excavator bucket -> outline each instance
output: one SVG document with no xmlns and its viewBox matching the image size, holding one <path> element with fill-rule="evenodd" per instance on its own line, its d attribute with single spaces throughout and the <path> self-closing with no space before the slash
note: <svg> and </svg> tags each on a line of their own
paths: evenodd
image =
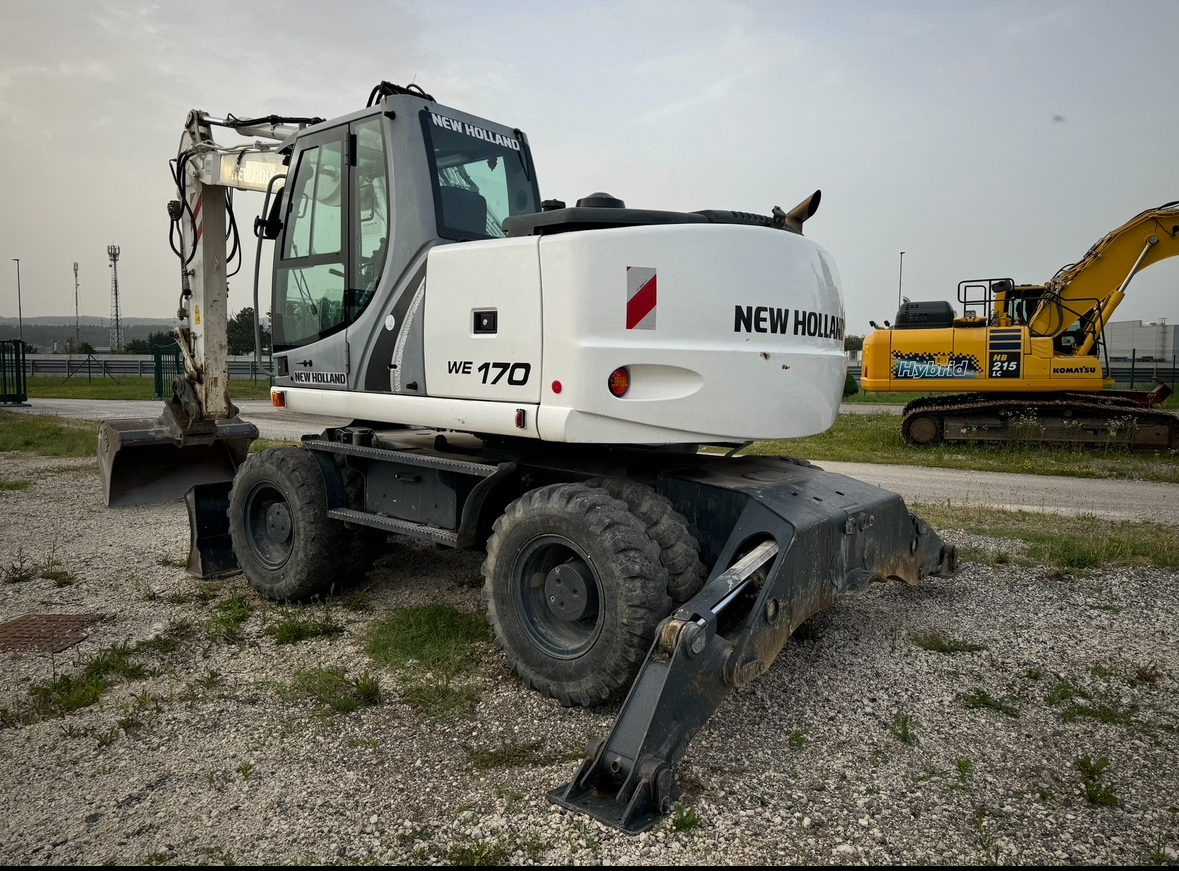
<svg viewBox="0 0 1179 871">
<path fill-rule="evenodd" d="M 101 422 L 98 437 L 98 454 L 106 504 L 110 507 L 122 507 L 183 499 L 188 489 L 196 485 L 229 484 L 248 453 L 250 444 L 259 436 L 255 425 L 236 418 L 207 424 L 200 433 L 182 432 L 168 406 L 158 419 L 105 420 Z"/>
<path fill-rule="evenodd" d="M 699 594 L 662 622 L 650 652 L 609 734 L 591 742 L 574 780 L 549 794 L 553 802 L 634 835 L 653 827 L 680 796 L 673 770 L 692 740 L 730 692 L 764 674 L 800 623 L 844 596 L 861 590 L 869 581 L 893 578 L 912 584 L 932 575 L 951 575 L 956 569 L 956 551 L 907 508 L 900 496 L 867 484 L 789 460 L 752 457 L 661 475 L 659 490 L 701 533 L 702 556 L 715 564 L 712 575 Z"/>
</svg>

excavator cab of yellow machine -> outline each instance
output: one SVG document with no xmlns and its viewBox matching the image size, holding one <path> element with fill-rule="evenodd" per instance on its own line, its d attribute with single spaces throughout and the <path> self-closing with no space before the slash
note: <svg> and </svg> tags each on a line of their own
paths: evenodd
<svg viewBox="0 0 1179 871">
<path fill-rule="evenodd" d="M 257 427 L 237 417 L 237 409 L 231 406 L 233 416 L 226 420 L 210 421 L 200 417 L 191 383 L 181 376 L 174 383 L 172 396 L 165 403 L 164 410 L 158 418 L 107 420 L 101 422 L 98 435 L 98 454 L 105 501 L 109 507 L 123 507 L 182 499 L 192 486 L 207 484 L 229 484 L 248 454 L 250 445 L 258 436 Z"/>
</svg>

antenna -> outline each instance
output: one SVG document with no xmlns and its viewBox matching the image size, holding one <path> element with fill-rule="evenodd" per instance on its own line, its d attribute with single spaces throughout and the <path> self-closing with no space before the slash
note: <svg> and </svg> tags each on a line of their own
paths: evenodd
<svg viewBox="0 0 1179 871">
<path fill-rule="evenodd" d="M 79 305 L 79 283 L 78 279 L 79 265 L 76 261 L 73 264 L 75 291 L 75 340 L 72 351 L 77 352 L 80 346 Z"/>
<path fill-rule="evenodd" d="M 120 352 L 123 347 L 123 339 L 121 327 L 119 307 L 119 293 L 117 269 L 117 264 L 120 254 L 120 246 L 112 244 L 106 247 L 112 270 L 112 295 L 110 336 L 111 352 Z"/>
</svg>

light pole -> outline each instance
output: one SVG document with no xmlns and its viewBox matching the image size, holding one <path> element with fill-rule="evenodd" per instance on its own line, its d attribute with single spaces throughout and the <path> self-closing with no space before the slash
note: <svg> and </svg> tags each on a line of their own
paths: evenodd
<svg viewBox="0 0 1179 871">
<path fill-rule="evenodd" d="M 902 251 L 900 253 L 900 261 L 898 279 L 898 310 L 900 309 L 902 302 L 903 263 L 903 257 L 906 252 Z"/>
<path fill-rule="evenodd" d="M 75 290 L 75 340 L 72 352 L 77 352 L 79 344 L 80 333 L 79 320 L 79 306 L 78 302 L 79 298 L 79 291 L 78 278 L 79 266 L 78 262 L 74 262 L 73 266 Z"/>
<path fill-rule="evenodd" d="M 20 275 L 19 264 L 20 262 L 19 258 L 12 258 L 16 264 L 18 291 L 18 315 L 19 337 L 23 344 L 23 313 L 21 301 Z"/>
</svg>

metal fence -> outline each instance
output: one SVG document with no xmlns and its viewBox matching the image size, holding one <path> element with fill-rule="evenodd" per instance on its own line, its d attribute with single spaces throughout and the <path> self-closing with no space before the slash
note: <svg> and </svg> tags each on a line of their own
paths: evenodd
<svg viewBox="0 0 1179 871">
<path fill-rule="evenodd" d="M 0 341 L 0 404 L 24 404 L 27 400 L 27 391 L 24 342 L 19 339 Z"/>
<path fill-rule="evenodd" d="M 72 374 L 91 372 L 94 376 L 156 378 L 156 355 L 120 355 L 96 354 L 89 357 L 78 355 L 72 357 L 62 354 L 24 355 L 24 374 L 28 377 L 57 377 L 64 378 Z M 229 378 L 237 380 L 252 380 L 256 382 L 269 382 L 270 376 L 266 363 L 260 365 L 250 356 L 229 359 Z"/>
<path fill-rule="evenodd" d="M 184 370 L 182 356 L 178 344 L 164 347 L 157 347 L 153 349 L 154 363 L 153 373 L 154 379 L 154 390 L 153 399 L 162 399 L 172 394 L 171 384 L 174 378 L 183 374 Z"/>
</svg>

